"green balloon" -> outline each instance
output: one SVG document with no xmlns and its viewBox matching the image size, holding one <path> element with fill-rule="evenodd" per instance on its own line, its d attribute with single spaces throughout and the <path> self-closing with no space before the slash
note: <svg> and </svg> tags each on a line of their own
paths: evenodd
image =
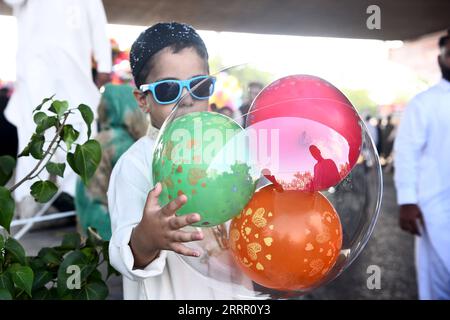
<svg viewBox="0 0 450 320">
<path fill-rule="evenodd" d="M 209 112 L 194 112 L 179 117 L 168 123 L 160 134 L 155 148 L 152 166 L 154 182 L 162 182 L 162 191 L 158 201 L 162 207 L 183 193 L 188 197 L 187 203 L 176 214 L 181 215 L 192 213 L 199 213 L 202 219 L 193 226 L 209 227 L 224 223 L 239 214 L 254 194 L 256 181 L 243 140 L 244 130 L 233 120 L 221 114 Z"/>
</svg>

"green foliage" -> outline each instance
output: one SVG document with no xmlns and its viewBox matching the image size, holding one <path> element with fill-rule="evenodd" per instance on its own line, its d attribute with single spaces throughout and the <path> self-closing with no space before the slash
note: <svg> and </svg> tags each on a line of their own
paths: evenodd
<svg viewBox="0 0 450 320">
<path fill-rule="evenodd" d="M 65 235 L 60 246 L 42 248 L 36 256 L 27 257 L 24 249 L 20 243 L 8 234 L 6 238 L 0 233 L 0 300 L 23 299 L 105 299 L 109 293 L 105 281 L 110 275 L 119 273 L 109 264 L 108 242 L 101 239 L 94 230 L 90 230 L 87 238 L 83 240 L 77 232 Z M 33 119 L 36 124 L 36 130 L 26 147 L 19 156 L 31 156 L 38 160 L 34 169 L 14 186 L 8 189 L 4 186 L 12 176 L 16 161 L 8 156 L 0 156 L 0 225 L 9 233 L 15 207 L 11 192 L 27 180 L 39 179 L 30 187 L 30 193 L 37 202 L 45 203 L 55 195 L 58 189 L 54 183 L 48 180 L 44 181 L 39 178 L 39 173 L 45 170 L 51 175 L 63 177 L 67 163 L 57 163 L 50 160 L 63 142 L 67 148 L 67 162 L 86 184 L 94 174 L 101 160 L 101 145 L 95 140 L 88 140 L 81 144 L 77 143 L 80 133 L 65 122 L 73 112 L 78 110 L 87 126 L 89 139 L 94 116 L 89 106 L 82 104 L 70 110 L 67 101 L 53 100 L 53 96 L 43 100 L 34 111 Z M 70 282 L 78 276 L 70 271 L 79 269 L 79 286 L 71 286 Z M 103 263 L 107 264 L 107 273 L 104 280 L 99 268 Z M 54 130 L 54 137 L 49 141 L 45 140 L 47 130 Z M 75 152 L 70 152 L 72 145 L 76 145 Z M 50 107 L 44 107 L 50 101 Z"/>
<path fill-rule="evenodd" d="M 43 203 L 45 203 L 49 201 L 56 193 L 58 189 L 56 185 L 52 182 L 47 180 L 48 181 L 38 181 L 32 184 L 31 188 L 31 194 L 34 198 L 36 202 Z"/>
<path fill-rule="evenodd" d="M 64 176 L 64 173 L 66 165 L 65 163 L 60 163 L 48 162 L 46 166 L 46 170 L 51 174 L 56 175 L 62 177 Z"/>
<path fill-rule="evenodd" d="M 67 101 L 64 101 L 54 100 L 51 105 L 49 109 L 49 111 L 50 111 L 58 115 L 58 116 L 62 116 L 68 109 L 69 106 Z"/>
<path fill-rule="evenodd" d="M 91 134 L 91 125 L 94 119 L 94 115 L 90 107 L 84 104 L 80 104 L 78 107 L 78 109 L 80 112 L 85 122 L 88 127 L 88 138 L 90 138 Z"/>
<path fill-rule="evenodd" d="M 72 125 L 64 125 L 62 130 L 61 135 L 60 133 L 62 139 L 66 144 L 68 150 L 70 150 L 70 149 L 72 145 L 77 139 L 79 137 L 79 133 L 78 131 L 74 129 Z"/>
<path fill-rule="evenodd" d="M 68 153 L 67 160 L 72 169 L 79 175 L 85 184 L 87 184 L 89 180 L 94 174 L 101 160 L 101 146 L 96 140 L 90 140 L 85 143 L 81 145 L 77 145 L 76 149 L 74 153 Z"/>
<path fill-rule="evenodd" d="M 60 246 L 41 249 L 36 257 L 26 257 L 24 249 L 17 241 L 10 237 L 5 241 L 0 235 L 0 250 L 4 251 L 6 259 L 0 263 L 0 299 L 105 299 L 108 295 L 108 288 L 105 282 L 110 273 L 104 277 L 99 270 L 100 266 L 106 262 L 111 270 L 111 274 L 118 274 L 108 263 L 109 259 L 105 252 L 109 242 L 101 240 L 92 229 L 87 238 L 82 242 L 79 234 L 73 233 L 65 235 Z M 71 278 L 74 274 L 70 268 L 74 266 L 80 270 L 79 276 L 80 284 L 79 288 L 71 286 Z"/>
<path fill-rule="evenodd" d="M 4 227 L 9 233 L 10 227 L 10 225 L 14 214 L 15 204 L 14 200 L 11 195 L 11 192 L 6 188 L 2 186 L 0 186 L 0 226 Z"/>
<path fill-rule="evenodd" d="M 10 156 L 6 155 L 7 156 L 0 156 L 0 186 L 3 186 L 8 182 L 12 175 L 15 167 L 15 159 Z"/>
</svg>

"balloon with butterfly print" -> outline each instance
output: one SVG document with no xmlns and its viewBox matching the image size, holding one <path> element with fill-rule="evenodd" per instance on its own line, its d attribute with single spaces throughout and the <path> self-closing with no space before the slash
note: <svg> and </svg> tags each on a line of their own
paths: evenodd
<svg viewBox="0 0 450 320">
<path fill-rule="evenodd" d="M 303 192 L 294 190 L 280 191 L 270 185 L 255 193 L 253 197 L 241 214 L 234 218 L 230 227 L 230 247 L 237 262 L 245 274 L 257 283 L 265 287 L 282 291 L 296 291 L 310 289 L 321 281 L 333 267 L 339 254 L 342 244 L 342 227 L 339 217 L 331 203 L 320 192 Z"/>
</svg>

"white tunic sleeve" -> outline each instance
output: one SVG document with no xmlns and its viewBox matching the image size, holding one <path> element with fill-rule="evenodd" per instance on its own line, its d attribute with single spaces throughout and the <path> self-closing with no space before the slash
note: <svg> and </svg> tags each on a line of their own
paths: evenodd
<svg viewBox="0 0 450 320">
<path fill-rule="evenodd" d="M 108 193 L 108 202 L 111 221 L 112 233 L 109 249 L 111 265 L 123 275 L 132 280 L 138 280 L 161 275 L 165 268 L 167 252 L 162 250 L 160 255 L 144 269 L 133 269 L 134 263 L 134 258 L 129 244 L 132 230 L 141 220 L 146 199 L 148 193 L 152 187 L 151 162 L 146 158 L 146 154 L 152 153 L 153 144 L 147 136 L 137 141 L 119 160 L 116 164 L 111 175 Z M 142 151 L 148 149 L 148 153 Z"/>
<path fill-rule="evenodd" d="M 99 0 L 91 0 L 87 2 L 88 4 L 89 17 L 91 32 L 91 37 L 93 52 L 95 59 L 97 63 L 97 71 L 103 73 L 110 73 L 112 68 L 112 55 L 111 46 L 107 34 L 106 30 L 107 20 L 102 2 Z"/>
<path fill-rule="evenodd" d="M 412 100 L 406 109 L 402 118 L 394 145 L 395 158 L 395 169 L 394 176 L 397 193 L 397 201 L 399 205 L 408 204 L 418 204 L 418 175 L 421 153 L 426 144 L 427 138 L 427 114 L 424 109 L 420 96 Z"/>
</svg>

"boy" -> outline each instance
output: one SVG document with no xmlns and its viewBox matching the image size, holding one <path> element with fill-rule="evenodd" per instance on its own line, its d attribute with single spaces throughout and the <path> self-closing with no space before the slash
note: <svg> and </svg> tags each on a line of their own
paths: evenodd
<svg viewBox="0 0 450 320">
<path fill-rule="evenodd" d="M 205 79 L 209 75 L 208 54 L 203 41 L 192 27 L 178 23 L 159 23 L 145 30 L 133 44 L 130 54 L 130 62 L 137 89 L 133 92 L 141 109 L 151 117 L 151 128 L 149 134 L 138 141 L 123 155 L 116 165 L 111 176 L 108 194 L 108 202 L 111 216 L 112 234 L 109 251 L 111 263 L 123 276 L 124 299 L 228 299 L 234 297 L 232 286 L 213 287 L 189 268 L 177 255 L 198 257 L 200 253 L 182 244 L 186 242 L 201 240 L 204 236 L 201 231 L 187 232 L 179 229 L 201 220 L 199 214 L 195 213 L 177 217 L 175 213 L 188 200 L 183 194 L 162 208 L 158 204 L 158 197 L 161 191 L 161 184 L 152 181 L 152 155 L 157 132 L 176 104 L 187 90 L 179 86 L 178 80 L 191 80 L 190 87 L 194 87 L 196 79 Z M 183 113 L 208 110 L 207 95 L 201 99 L 191 92 L 180 102 L 179 107 Z"/>
</svg>

